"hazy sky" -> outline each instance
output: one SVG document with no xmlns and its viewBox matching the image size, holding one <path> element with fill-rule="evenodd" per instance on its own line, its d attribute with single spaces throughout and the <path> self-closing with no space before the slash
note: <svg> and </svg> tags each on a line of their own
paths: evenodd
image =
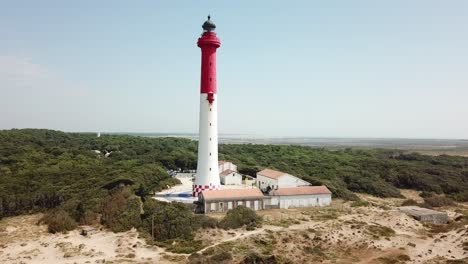
<svg viewBox="0 0 468 264">
<path fill-rule="evenodd" d="M 389 1 L 183 1 L 102 1 L 0 0 L 0 129 L 33 127 L 73 131 L 198 132 L 200 51 L 196 44 L 207 14 L 211 13 L 223 45 L 218 51 L 219 128 L 221 133 L 236 133 L 275 136 L 457 138 L 468 138 L 468 1 L 393 0 Z"/>
</svg>

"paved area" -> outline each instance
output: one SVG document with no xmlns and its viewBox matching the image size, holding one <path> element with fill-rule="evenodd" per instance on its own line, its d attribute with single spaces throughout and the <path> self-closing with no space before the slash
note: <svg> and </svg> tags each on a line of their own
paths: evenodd
<svg viewBox="0 0 468 264">
<path fill-rule="evenodd" d="M 176 201 L 186 203 L 192 203 L 198 198 L 190 197 L 186 197 L 192 192 L 193 178 L 193 174 L 189 173 L 180 173 L 174 176 L 174 177 L 180 180 L 181 184 L 174 186 L 170 188 L 157 193 L 153 198 L 157 200 L 169 202 L 172 201 Z M 221 185 L 221 189 L 239 189 L 252 188 L 252 185 Z"/>
</svg>

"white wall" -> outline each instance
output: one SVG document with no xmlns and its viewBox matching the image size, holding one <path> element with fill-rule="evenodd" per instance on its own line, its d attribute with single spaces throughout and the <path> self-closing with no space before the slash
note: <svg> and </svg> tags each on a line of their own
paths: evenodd
<svg viewBox="0 0 468 264">
<path fill-rule="evenodd" d="M 307 185 L 311 185 L 311 184 L 301 179 L 291 175 L 287 174 L 284 175 L 279 177 L 278 179 L 274 179 L 257 174 L 257 180 L 256 178 L 257 187 L 258 185 L 261 189 L 265 189 L 269 184 L 274 190 L 277 186 L 279 188 L 290 187 L 294 187 Z"/>
<path fill-rule="evenodd" d="M 283 196 L 277 196 L 278 200 L 272 198 L 271 202 L 272 206 L 277 200 L 279 202 L 280 208 L 286 209 L 291 208 L 304 207 L 323 206 L 327 206 L 331 204 L 331 194 L 321 194 L 317 195 L 305 195 Z"/>
<path fill-rule="evenodd" d="M 230 170 L 237 171 L 237 166 L 234 164 L 230 162 L 226 162 L 220 165 L 219 166 L 219 172 L 222 172 L 229 169 Z"/>
<path fill-rule="evenodd" d="M 311 184 L 301 179 L 291 175 L 287 174 L 283 176 L 281 176 L 278 180 L 278 182 L 279 188 L 290 187 L 295 187 L 300 186 L 309 185 Z"/>
<path fill-rule="evenodd" d="M 225 185 L 241 185 L 242 183 L 242 175 L 236 172 L 232 173 L 231 173 L 225 176 L 221 176 L 221 183 Z"/>
<path fill-rule="evenodd" d="M 214 94 L 214 102 L 210 105 L 207 99 L 207 94 L 200 94 L 200 108 L 199 131 L 198 154 L 197 170 L 194 184 L 203 186 L 207 185 L 218 186 L 220 185 L 220 181 L 218 167 L 218 138 L 217 106 L 217 95 Z"/>
<path fill-rule="evenodd" d="M 256 182 L 257 186 L 261 189 L 265 189 L 268 186 L 272 186 L 270 187 L 276 186 L 278 185 L 278 181 L 275 179 L 270 178 L 257 174 Z"/>
</svg>

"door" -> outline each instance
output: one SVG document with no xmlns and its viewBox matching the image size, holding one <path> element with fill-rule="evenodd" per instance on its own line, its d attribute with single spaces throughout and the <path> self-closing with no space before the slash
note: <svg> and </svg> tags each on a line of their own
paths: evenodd
<svg viewBox="0 0 468 264">
<path fill-rule="evenodd" d="M 257 200 L 255 201 L 254 202 L 254 210 L 259 210 L 259 201 Z"/>
<path fill-rule="evenodd" d="M 228 202 L 228 210 L 232 209 L 232 204 L 233 206 L 232 202 Z"/>
<path fill-rule="evenodd" d="M 246 207 L 249 208 L 250 208 L 250 201 L 246 201 Z"/>
</svg>

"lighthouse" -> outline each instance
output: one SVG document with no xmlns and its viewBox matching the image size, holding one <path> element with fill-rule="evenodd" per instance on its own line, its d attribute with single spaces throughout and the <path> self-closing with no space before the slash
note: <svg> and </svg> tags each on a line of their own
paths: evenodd
<svg viewBox="0 0 468 264">
<path fill-rule="evenodd" d="M 218 169 L 218 137 L 217 102 L 216 67 L 216 51 L 221 45 L 220 39 L 216 35 L 214 31 L 216 27 L 214 23 L 210 20 L 210 15 L 202 26 L 203 30 L 203 34 L 198 40 L 197 45 L 201 50 L 201 72 L 200 95 L 199 130 L 198 155 L 197 170 L 192 191 L 192 196 L 197 197 L 200 192 L 206 190 L 216 190 L 220 189 L 220 179 Z"/>
</svg>

